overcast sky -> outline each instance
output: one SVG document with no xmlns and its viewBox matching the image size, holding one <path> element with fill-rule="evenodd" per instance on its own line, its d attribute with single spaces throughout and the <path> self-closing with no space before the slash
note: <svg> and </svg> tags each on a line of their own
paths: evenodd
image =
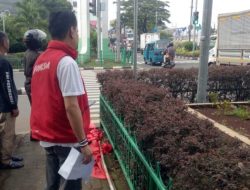
<svg viewBox="0 0 250 190">
<path fill-rule="evenodd" d="M 169 8 L 171 16 L 169 20 L 170 20 L 171 23 L 166 26 L 170 27 L 183 27 L 188 26 L 188 25 L 190 21 L 190 16 L 191 0 L 168 0 L 169 2 L 170 8 Z M 250 9 L 250 1 L 248 0 L 213 0 L 212 25 L 212 26 L 217 25 L 217 15 L 221 13 L 234 12 L 246 10 Z M 113 10 L 108 12 L 110 13 L 109 17 L 109 21 L 116 18 L 116 5 L 112 3 L 115 0 L 109 0 L 109 10 Z M 205 0 L 198 0 L 198 9 L 200 17 L 199 18 L 199 22 L 201 23 L 202 12 L 203 6 L 203 1 Z M 194 7 L 195 5 L 195 1 L 197 0 L 193 0 L 194 2 Z"/>
</svg>

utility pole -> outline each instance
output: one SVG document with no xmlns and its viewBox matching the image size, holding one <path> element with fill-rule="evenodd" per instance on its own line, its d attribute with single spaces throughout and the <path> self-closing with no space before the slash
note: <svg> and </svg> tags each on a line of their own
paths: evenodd
<svg viewBox="0 0 250 190">
<path fill-rule="evenodd" d="M 189 37 L 189 41 L 191 41 L 191 32 L 193 24 L 192 25 L 192 21 L 193 7 L 193 0 L 191 0 L 191 8 L 190 19 L 190 23 L 188 29 L 190 30 L 188 31 Z"/>
<path fill-rule="evenodd" d="M 192 51 L 194 55 L 195 46 L 197 44 L 195 43 L 196 35 L 196 28 L 195 23 L 193 29 L 194 29 L 193 36 L 194 34 L 193 39 L 193 46 Z M 195 12 L 197 12 L 197 10 L 198 0 L 196 0 L 195 7 Z M 198 21 L 197 20 L 197 22 L 198 22 Z"/>
<path fill-rule="evenodd" d="M 5 17 L 4 13 L 2 17 L 3 23 L 3 31 L 5 34 Z"/>
<path fill-rule="evenodd" d="M 157 31 L 158 26 L 157 22 L 158 24 L 158 13 L 156 9 L 156 18 L 155 23 L 156 29 Z"/>
<path fill-rule="evenodd" d="M 134 35 L 133 46 L 134 66 L 133 70 L 134 74 L 134 78 L 137 79 L 137 35 L 138 31 L 137 33 L 138 12 L 138 0 L 134 0 Z"/>
<path fill-rule="evenodd" d="M 157 0 L 156 0 L 155 4 L 156 2 L 156 14 L 155 27 L 155 31 L 158 32 L 158 15 L 157 4 Z"/>
<path fill-rule="evenodd" d="M 96 17 L 97 15 L 97 52 L 98 50 L 97 55 L 97 61 L 100 63 L 102 63 L 102 56 L 101 41 L 101 0 L 97 0 Z"/>
<path fill-rule="evenodd" d="M 213 0 L 204 0 L 203 5 L 203 10 L 202 29 L 201 39 L 200 42 L 201 46 L 199 67 L 198 82 L 197 97 L 197 101 L 198 103 L 202 103 L 206 102 L 207 90 L 208 70 L 208 62 L 209 48 L 210 36 L 211 28 L 211 24 L 212 8 Z"/>
<path fill-rule="evenodd" d="M 121 41 L 120 43 L 121 38 L 121 34 L 120 31 L 121 27 L 120 20 L 120 0 L 117 0 L 117 13 L 116 28 L 116 50 L 117 52 L 116 57 L 116 61 L 119 62 L 120 60 L 120 47 Z"/>
</svg>

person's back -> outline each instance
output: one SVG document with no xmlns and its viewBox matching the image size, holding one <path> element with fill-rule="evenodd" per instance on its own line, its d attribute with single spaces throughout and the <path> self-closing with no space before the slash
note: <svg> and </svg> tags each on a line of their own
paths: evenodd
<svg viewBox="0 0 250 190">
<path fill-rule="evenodd" d="M 171 47 L 168 47 L 167 51 L 169 59 L 171 60 L 169 61 L 174 61 L 175 55 L 175 50 L 173 46 L 169 46 Z"/>
<path fill-rule="evenodd" d="M 58 190 L 61 184 L 64 183 L 64 189 L 81 190 L 81 178 L 74 180 L 68 180 L 62 179 L 58 172 L 61 166 L 66 159 L 72 147 L 76 148 L 83 156 L 82 164 L 88 164 L 92 159 L 92 152 L 89 146 L 87 137 L 90 121 L 90 114 L 87 94 L 76 60 L 77 56 L 78 38 L 77 21 L 74 13 L 66 11 L 60 11 L 51 13 L 49 21 L 49 29 L 52 39 L 49 43 L 47 49 L 38 58 L 34 66 L 33 71 L 31 85 L 32 98 L 31 111 L 31 117 L 30 121 L 32 137 L 40 141 L 40 145 L 46 150 L 46 190 Z M 61 179 L 64 182 L 60 183 Z"/>
<path fill-rule="evenodd" d="M 13 71 L 12 67 L 8 61 L 5 56 L 9 49 L 9 41 L 7 36 L 4 32 L 0 32 L 0 113 L 1 117 L 0 128 L 1 133 L 0 134 L 0 169 L 15 169 L 25 166 L 21 162 L 23 158 L 17 158 L 12 155 L 14 151 L 15 147 L 15 124 L 16 118 L 19 114 L 18 105 L 18 97 L 16 87 L 14 82 Z"/>
<path fill-rule="evenodd" d="M 30 83 L 31 81 L 32 73 L 34 64 L 38 57 L 40 53 L 37 51 L 32 50 L 28 49 L 27 49 L 24 56 L 24 74 L 26 78 L 26 81 Z"/>
<path fill-rule="evenodd" d="M 18 100 L 16 88 L 13 78 L 13 71 L 12 67 L 6 58 L 2 55 L 0 55 L 0 84 L 1 82 L 0 89 L 0 112 L 11 112 L 13 106 L 17 104 L 17 98 Z M 11 97 L 13 97 L 13 100 L 10 100 L 10 98 L 8 95 L 9 90 L 13 90 L 9 92 L 12 92 Z M 12 81 L 10 83 L 10 86 L 7 86 L 8 81 Z M 8 103 L 10 102 L 14 103 L 12 104 Z"/>
<path fill-rule="evenodd" d="M 26 52 L 25 53 L 23 61 L 24 61 L 24 74 L 26 79 L 24 84 L 27 96 L 28 96 L 30 102 L 31 104 L 31 81 L 33 69 L 35 62 L 40 54 L 39 51 L 42 47 L 42 41 L 46 39 L 46 35 L 43 31 L 36 29 L 32 29 L 34 30 L 28 30 L 24 35 L 24 41 L 27 48 Z"/>
</svg>

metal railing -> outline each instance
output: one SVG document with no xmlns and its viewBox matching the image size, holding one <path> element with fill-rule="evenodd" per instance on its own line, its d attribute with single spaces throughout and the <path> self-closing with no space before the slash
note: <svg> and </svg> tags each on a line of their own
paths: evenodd
<svg viewBox="0 0 250 190">
<path fill-rule="evenodd" d="M 101 125 L 114 149 L 114 152 L 119 162 L 126 179 L 131 190 L 170 190 L 172 186 L 172 180 L 170 177 L 166 186 L 161 179 L 159 163 L 153 163 L 148 159 L 146 158 L 144 153 L 140 150 L 132 131 L 125 127 L 121 119 L 119 119 L 108 102 L 107 102 L 102 95 L 100 98 L 100 111 Z"/>
</svg>

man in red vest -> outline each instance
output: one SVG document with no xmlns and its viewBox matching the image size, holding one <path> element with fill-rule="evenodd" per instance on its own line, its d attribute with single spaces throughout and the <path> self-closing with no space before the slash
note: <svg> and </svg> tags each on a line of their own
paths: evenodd
<svg viewBox="0 0 250 190">
<path fill-rule="evenodd" d="M 77 55 L 78 37 L 77 22 L 76 17 L 73 12 L 64 12 L 60 11 L 51 14 L 49 21 L 49 29 L 52 39 L 49 43 L 46 51 L 40 55 L 35 64 L 33 70 L 33 74 L 31 84 L 32 97 L 31 116 L 31 130 L 32 138 L 39 140 L 41 145 L 46 151 L 46 175 L 47 183 L 46 190 L 59 190 L 60 184 L 64 184 L 64 190 L 81 190 L 81 179 L 73 180 L 62 180 L 57 172 L 67 157 L 72 147 L 77 147 L 79 151 L 83 154 L 83 163 L 86 164 L 90 162 L 92 158 L 92 152 L 88 144 L 87 136 L 90 120 L 90 116 L 87 93 L 76 62 Z"/>
</svg>

